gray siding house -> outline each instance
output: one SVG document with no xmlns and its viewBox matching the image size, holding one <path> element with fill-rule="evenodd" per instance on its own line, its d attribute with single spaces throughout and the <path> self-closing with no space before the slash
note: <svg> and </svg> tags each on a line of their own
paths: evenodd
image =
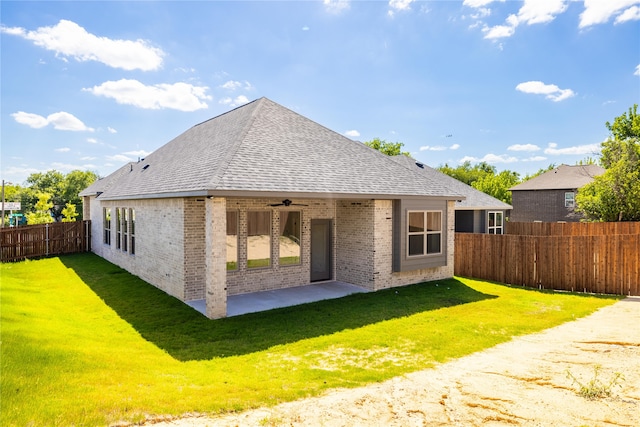
<svg viewBox="0 0 640 427">
<path fill-rule="evenodd" d="M 454 178 L 428 166 L 408 156 L 401 155 L 392 157 L 392 159 L 419 174 L 428 180 L 435 180 L 443 183 L 456 192 L 466 197 L 456 201 L 454 206 L 455 212 L 455 232 L 495 234 L 504 234 L 505 224 L 512 206 L 474 188 Z"/>
<path fill-rule="evenodd" d="M 561 165 L 556 168 L 511 188 L 513 209 L 510 220 L 516 222 L 556 222 L 560 221 L 573 222 L 581 221 L 582 217 L 575 209 L 575 196 L 579 188 L 593 181 L 594 177 L 603 174 L 605 169 L 596 165 Z"/>
<path fill-rule="evenodd" d="M 82 191 L 85 218 L 92 220 L 92 251 L 183 301 L 205 300 L 208 318 L 226 317 L 228 296 L 336 280 L 373 290 L 453 277 L 454 225 L 454 202 L 465 197 L 447 185 L 448 181 L 439 176 L 429 177 L 403 166 L 379 152 L 328 129 L 268 99 L 264 97 L 192 127 L 139 162 L 130 163 Z"/>
</svg>

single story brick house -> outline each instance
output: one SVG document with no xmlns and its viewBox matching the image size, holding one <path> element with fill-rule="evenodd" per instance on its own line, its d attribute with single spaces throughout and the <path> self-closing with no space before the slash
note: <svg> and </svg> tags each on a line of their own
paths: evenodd
<svg viewBox="0 0 640 427">
<path fill-rule="evenodd" d="M 425 177 L 374 150 L 328 129 L 268 99 L 261 98 L 192 127 L 139 162 L 130 163 L 82 191 L 85 218 L 91 218 L 93 252 L 183 301 L 206 300 L 206 316 L 212 319 L 227 316 L 227 296 L 335 280 L 375 290 L 452 277 L 454 249 L 454 202 L 465 197 L 446 186 L 443 179 Z"/>
<path fill-rule="evenodd" d="M 392 159 L 421 174 L 427 179 L 443 182 L 447 187 L 466 197 L 455 202 L 455 232 L 494 234 L 504 234 L 505 224 L 512 206 L 474 188 L 454 178 L 428 166 L 408 156 L 401 155 L 392 157 Z"/>
<path fill-rule="evenodd" d="M 555 168 L 511 188 L 513 209 L 510 219 L 515 222 L 579 222 L 583 217 L 575 209 L 575 195 L 580 188 L 593 181 L 594 177 L 604 173 L 605 169 L 595 164 L 570 166 L 563 164 Z"/>
</svg>

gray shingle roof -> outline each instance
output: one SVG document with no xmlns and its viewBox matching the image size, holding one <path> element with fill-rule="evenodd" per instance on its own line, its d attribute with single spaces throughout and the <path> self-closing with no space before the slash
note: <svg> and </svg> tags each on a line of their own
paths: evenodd
<svg viewBox="0 0 640 427">
<path fill-rule="evenodd" d="M 306 195 L 367 196 L 431 196 L 457 200 L 461 195 L 446 186 L 443 179 L 417 179 L 416 174 L 379 152 L 328 129 L 266 98 L 261 98 L 248 104 L 196 125 L 150 154 L 142 161 L 122 168 L 106 178 L 108 186 L 102 185 L 102 199 L 126 199 L 146 197 L 178 197 L 188 195 L 256 195 L 265 193 Z M 91 186 L 83 194 L 96 189 Z"/>
<path fill-rule="evenodd" d="M 568 189 L 578 189 L 591 182 L 595 176 L 603 174 L 605 169 L 596 165 L 579 165 L 571 166 L 563 164 L 556 168 L 515 186 L 510 189 L 510 191 L 529 190 L 545 190 Z"/>
<path fill-rule="evenodd" d="M 394 161 L 420 173 L 427 179 L 442 181 L 447 187 L 466 197 L 466 199 L 456 201 L 455 206 L 456 210 L 471 210 L 480 209 L 485 210 L 489 209 L 502 210 L 512 209 L 512 206 L 474 188 L 454 178 L 428 166 L 408 156 L 401 155 L 391 157 Z"/>
</svg>

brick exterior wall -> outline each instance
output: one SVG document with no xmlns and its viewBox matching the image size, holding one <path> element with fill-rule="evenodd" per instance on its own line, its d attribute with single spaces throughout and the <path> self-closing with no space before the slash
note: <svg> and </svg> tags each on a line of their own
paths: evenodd
<svg viewBox="0 0 640 427">
<path fill-rule="evenodd" d="M 513 222 L 531 222 L 535 221 L 550 222 L 564 221 L 571 222 L 578 222 L 583 217 L 572 208 L 565 208 L 565 192 L 576 192 L 576 190 L 569 189 L 565 190 L 520 190 L 512 192 L 512 201 L 513 209 L 511 212 L 509 220 Z"/>
<path fill-rule="evenodd" d="M 226 297 L 232 295 L 304 285 L 310 283 L 311 219 L 331 219 L 333 226 L 333 277 L 337 280 L 374 290 L 445 278 L 453 276 L 454 225 L 454 201 L 448 202 L 447 213 L 447 266 L 399 273 L 393 272 L 393 200 L 296 199 L 295 202 L 307 206 L 269 206 L 280 201 L 272 199 L 216 198 L 147 199 L 124 201 L 96 201 L 93 197 L 84 204 L 89 207 L 92 224 L 92 249 L 97 254 L 168 293 L 182 300 L 207 299 L 207 317 L 217 318 L 226 316 Z M 301 261 L 299 265 L 278 265 L 279 241 L 271 238 L 271 266 L 263 268 L 247 268 L 247 211 L 264 210 L 271 212 L 272 230 L 279 230 L 280 211 L 301 211 Z M 134 208 L 136 217 L 135 255 L 116 249 L 115 207 Z M 233 271 L 226 271 L 226 213 L 229 209 L 238 212 L 238 269 Z M 103 244 L 102 207 L 112 208 L 112 245 Z"/>
</svg>

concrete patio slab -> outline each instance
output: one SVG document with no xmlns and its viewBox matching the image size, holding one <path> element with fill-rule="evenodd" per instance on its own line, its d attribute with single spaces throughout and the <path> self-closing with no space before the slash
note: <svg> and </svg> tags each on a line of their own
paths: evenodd
<svg viewBox="0 0 640 427">
<path fill-rule="evenodd" d="M 286 288 L 282 289 L 229 296 L 227 300 L 227 317 L 291 306 L 307 303 L 330 299 L 340 298 L 352 294 L 370 292 L 367 289 L 354 285 L 336 281 L 312 283 L 308 285 Z M 201 313 L 206 314 L 206 300 L 193 300 L 185 303 Z"/>
</svg>

